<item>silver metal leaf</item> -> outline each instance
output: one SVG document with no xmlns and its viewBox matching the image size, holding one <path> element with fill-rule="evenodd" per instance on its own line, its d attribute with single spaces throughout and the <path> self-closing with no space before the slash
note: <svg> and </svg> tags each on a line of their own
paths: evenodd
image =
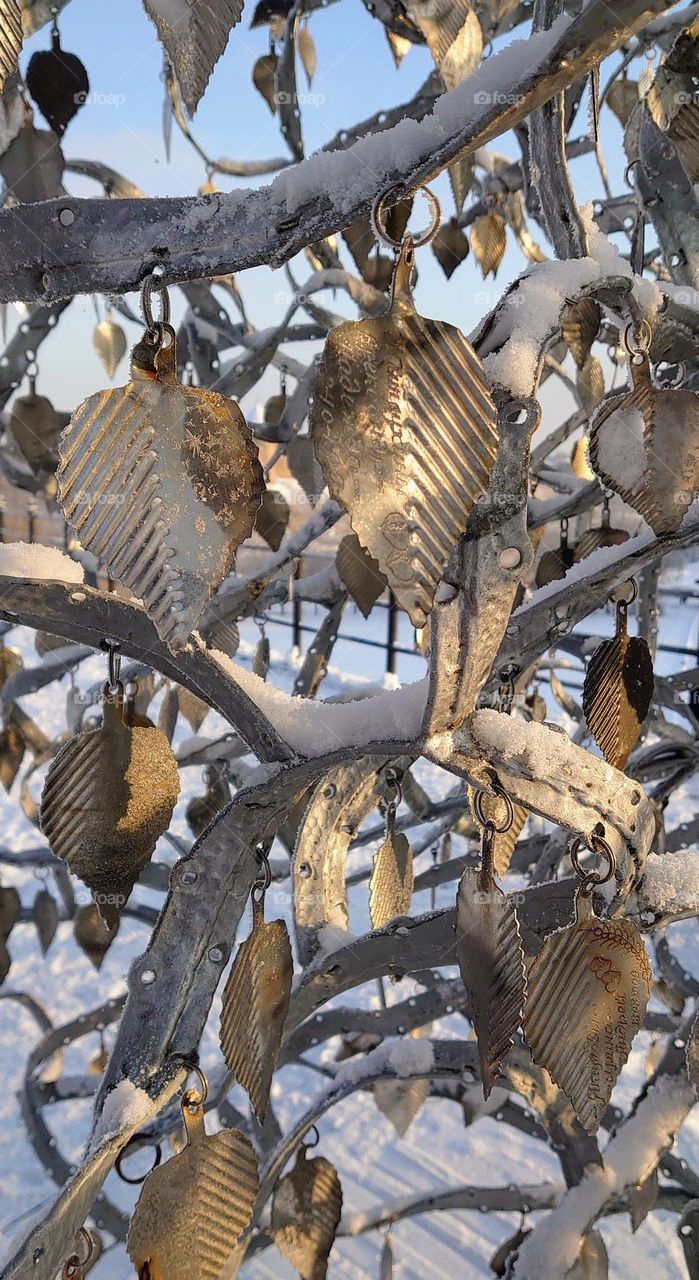
<svg viewBox="0 0 699 1280">
<path fill-rule="evenodd" d="M 364 616 L 368 617 L 374 604 L 386 588 L 386 580 L 379 567 L 378 563 L 361 545 L 355 534 L 349 534 L 341 540 L 336 555 L 336 566 L 339 578 Z"/>
<path fill-rule="evenodd" d="M 375 856 L 369 886 L 369 900 L 370 914 L 373 928 L 380 929 L 397 916 L 408 914 L 410 909 L 414 880 L 412 852 L 406 835 L 390 830 Z"/>
<path fill-rule="evenodd" d="M 411 1124 L 418 1114 L 430 1094 L 430 1081 L 426 1079 L 406 1080 L 377 1080 L 371 1088 L 377 1108 L 390 1122 L 400 1138 L 404 1137 Z"/>
<path fill-rule="evenodd" d="M 512 1046 L 520 1023 L 525 994 L 524 956 L 516 911 L 506 896 L 489 876 L 484 879 L 478 868 L 467 868 L 462 875 L 457 894 L 456 913 L 456 935 L 458 959 L 463 982 L 468 994 L 468 1009 L 474 1024 L 478 1043 L 483 1093 L 487 1098 L 501 1074 L 500 1065 Z"/>
<path fill-rule="evenodd" d="M 240 946 L 223 993 L 220 1026 L 220 1044 L 226 1063 L 248 1095 L 260 1122 L 264 1120 L 290 998 L 293 964 L 287 927 L 283 919 L 265 923 L 262 904 L 253 900 L 253 927 L 249 936 Z"/>
<path fill-rule="evenodd" d="M 341 1215 L 342 1205 L 342 1190 L 336 1170 L 324 1157 L 308 1158 L 306 1146 L 301 1146 L 299 1150 L 294 1169 L 280 1181 L 275 1191 L 271 1214 L 271 1233 L 279 1250 L 304 1280 L 324 1280 L 327 1273 L 328 1260 Z"/>
<path fill-rule="evenodd" d="M 144 0 L 144 9 L 155 25 L 160 40 L 174 69 L 189 114 L 193 115 L 205 90 L 214 66 L 225 50 L 231 29 L 239 22 L 242 12 L 244 0 L 187 0 L 186 4 L 176 6 L 164 4 L 162 0 Z"/>
</svg>

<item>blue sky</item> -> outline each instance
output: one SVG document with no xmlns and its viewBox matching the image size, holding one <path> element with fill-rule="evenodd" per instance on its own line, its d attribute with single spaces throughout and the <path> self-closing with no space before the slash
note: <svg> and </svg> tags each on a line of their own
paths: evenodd
<svg viewBox="0 0 699 1280">
<path fill-rule="evenodd" d="M 67 157 L 104 160 L 152 195 L 193 195 L 205 177 L 203 163 L 173 126 L 171 161 L 166 161 L 162 136 L 162 55 L 154 29 L 139 0 L 120 0 L 117 6 L 86 0 L 72 0 L 58 19 L 64 48 L 79 55 L 87 65 L 93 96 L 69 127 L 63 141 Z M 409 98 L 431 70 L 431 57 L 425 48 L 413 47 L 399 69 L 395 69 L 382 26 L 372 18 L 360 0 L 345 0 L 313 13 L 309 26 L 317 46 L 318 68 L 312 91 L 319 101 L 303 107 L 303 127 L 307 153 L 320 146 L 345 127 Z M 249 30 L 251 6 L 231 37 L 193 122 L 194 133 L 209 154 L 239 159 L 282 156 L 287 152 L 277 121 L 250 82 L 253 63 L 268 47 L 267 29 Z M 74 301 L 40 352 L 40 390 L 51 396 L 58 407 L 69 409 L 106 381 L 92 348 L 91 333 L 96 317 L 91 298 Z M 467 333 L 496 301 L 507 282 L 526 266 L 511 239 L 496 281 L 483 282 L 472 256 L 461 265 L 448 284 L 428 249 L 420 252 L 417 296 L 421 309 L 457 324 Z M 241 274 L 240 281 L 253 323 L 262 326 L 279 321 L 279 303 L 273 300 L 284 274 L 263 267 Z M 621 134 L 609 112 L 605 112 L 604 146 L 615 189 L 621 189 Z M 588 156 L 574 163 L 573 172 L 579 203 L 601 194 L 594 160 Z M 65 185 L 76 195 L 99 195 L 96 185 L 68 174 Z M 34 49 L 48 47 L 50 36 L 46 27 L 24 46 L 23 68 Z M 448 183 L 444 175 L 435 183 L 446 217 L 453 212 Z M 519 153 L 514 137 L 505 135 L 491 146 L 515 160 Z M 328 306 L 352 315 L 345 298 L 327 296 Z M 574 130 L 575 137 L 587 128 L 584 107 Z M 216 181 L 226 191 L 241 182 L 221 176 Z M 301 281 L 307 269 L 300 259 L 294 269 Z M 173 299 L 176 318 L 182 309 L 175 289 Z M 126 361 L 120 368 L 117 381 L 126 380 Z M 130 326 L 129 339 L 136 340 L 136 326 Z M 266 381 L 261 394 L 276 389 Z"/>
</svg>

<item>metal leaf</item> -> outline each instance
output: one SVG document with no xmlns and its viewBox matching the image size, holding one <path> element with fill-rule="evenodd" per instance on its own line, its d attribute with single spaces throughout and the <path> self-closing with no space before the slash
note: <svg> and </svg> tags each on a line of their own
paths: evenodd
<svg viewBox="0 0 699 1280">
<path fill-rule="evenodd" d="M 469 253 L 469 242 L 467 237 L 456 221 L 454 218 L 441 226 L 431 243 L 432 250 L 448 280 L 456 269 Z"/>
<path fill-rule="evenodd" d="M 436 4 L 431 0 L 410 0 L 406 7 L 409 15 L 422 32 L 447 90 L 453 89 L 478 66 L 483 50 L 483 37 L 480 23 L 468 0 L 439 0 Z"/>
<path fill-rule="evenodd" d="M 277 110 L 276 85 L 278 58 L 275 52 L 271 52 L 258 58 L 253 66 L 252 77 L 254 86 L 264 99 L 273 115 Z"/>
<path fill-rule="evenodd" d="M 22 45 L 23 36 L 22 31 L 22 16 L 20 0 L 0 0 L 0 92 L 4 87 L 6 82 L 12 74 L 16 71 L 18 58 Z"/>
<path fill-rule="evenodd" d="M 465 530 L 473 503 L 487 487 L 498 441 L 497 419 L 481 362 L 463 335 L 452 326 L 418 316 L 409 290 L 410 250 L 404 250 L 396 265 L 391 305 L 385 316 L 339 325 L 329 334 L 318 372 L 310 418 L 313 441 L 332 496 L 346 508 L 358 540 L 378 562 L 397 599 L 417 628 L 423 626 L 433 604 L 435 589 L 456 541 Z"/>
<path fill-rule="evenodd" d="M 653 666 L 648 645 L 642 637 L 630 637 L 625 631 L 599 644 L 588 664 L 583 690 L 582 706 L 588 728 L 595 742 L 608 762 L 622 771 L 637 740 L 650 707 L 654 687 Z"/>
<path fill-rule="evenodd" d="M 414 880 L 412 851 L 405 835 L 390 828 L 384 841 L 375 855 L 369 886 L 369 907 L 373 929 L 380 929 L 397 916 L 409 914 Z"/>
<path fill-rule="evenodd" d="M 273 551 L 278 550 L 284 536 L 290 517 L 290 507 L 283 493 L 279 489 L 267 488 L 262 496 L 262 501 L 258 511 L 254 527 L 256 532 L 264 539 Z"/>
<path fill-rule="evenodd" d="M 608 546 L 619 545 L 628 540 L 630 532 L 612 526 L 608 523 L 603 522 L 599 527 L 592 527 L 583 533 L 574 548 L 574 562 L 578 563 L 599 548 Z"/>
<path fill-rule="evenodd" d="M 311 34 L 306 25 L 303 25 L 299 31 L 297 39 L 297 45 L 298 51 L 305 73 L 309 89 L 310 88 L 317 68 L 317 55 L 315 43 Z"/>
<path fill-rule="evenodd" d="M 109 377 L 113 378 L 117 368 L 127 349 L 127 340 L 126 335 L 122 327 L 112 320 L 110 316 L 96 325 L 93 335 L 93 345 L 98 356 Z"/>
<path fill-rule="evenodd" d="M 316 456 L 313 440 L 308 436 L 300 436 L 296 435 L 290 440 L 286 447 L 286 458 L 292 476 L 304 491 L 311 505 L 315 506 L 319 499 L 325 486 L 323 472 Z"/>
<path fill-rule="evenodd" d="M 658 1196 L 658 1172 L 656 1167 L 642 1182 L 633 1186 L 629 1194 L 629 1212 L 633 1232 L 637 1231 L 649 1213 L 655 1206 Z"/>
<path fill-rule="evenodd" d="M 512 822 L 506 831 L 496 831 L 493 838 L 493 867 L 495 875 L 500 879 L 506 874 L 509 867 L 513 851 L 529 815 L 529 811 L 523 806 L 512 803 L 513 817 Z M 504 826 L 509 811 L 506 803 L 501 796 L 482 793 L 481 802 L 484 816 L 495 823 L 498 828 Z M 475 789 L 470 785 L 467 790 L 468 801 L 472 812 L 474 811 Z"/>
<path fill-rule="evenodd" d="M 231 29 L 240 21 L 244 0 L 188 0 L 186 5 L 173 6 L 158 0 L 144 0 L 144 9 L 155 25 L 160 40 L 174 69 L 189 115 L 193 115 L 204 93 L 214 66 L 225 50 Z"/>
<path fill-rule="evenodd" d="M 143 603 L 160 636 L 174 652 L 183 649 L 213 591 L 230 571 L 238 546 L 251 533 L 263 486 L 262 472 L 250 431 L 236 403 L 204 388 L 180 386 L 176 379 L 175 330 L 163 325 L 170 345 L 156 349 L 143 340 L 132 352 L 132 381 L 123 387 L 91 396 L 77 409 L 60 440 L 59 495 L 65 518 L 75 529 L 83 545 L 107 565 L 113 577 L 128 586 Z"/>
<path fill-rule="evenodd" d="M 537 565 L 535 576 L 535 586 L 540 587 L 546 586 L 551 582 L 563 578 L 575 559 L 575 549 L 566 541 L 562 541 L 557 548 L 547 550 L 543 554 Z"/>
<path fill-rule="evenodd" d="M 575 923 L 548 936 L 529 969 L 523 1031 L 535 1062 L 543 1067 L 571 1102 L 583 1127 L 590 1133 L 595 1133 L 607 1106 L 618 1075 L 628 1057 L 635 1034 L 642 1025 L 651 986 L 651 970 L 641 937 L 634 923 L 621 919 L 600 919 L 595 916 L 590 895 L 577 894 Z"/>
<path fill-rule="evenodd" d="M 360 544 L 355 534 L 350 534 L 341 539 L 336 555 L 336 566 L 339 578 L 366 619 L 373 606 L 386 588 L 387 584 L 385 576 L 381 572 L 378 563 Z"/>
<path fill-rule="evenodd" d="M 180 688 L 178 692 L 179 710 L 189 724 L 195 734 L 199 731 L 209 711 L 209 705 L 186 688 Z"/>
<path fill-rule="evenodd" d="M 30 60 L 25 77 L 28 90 L 42 114 L 56 134 L 62 136 L 68 124 L 86 101 L 90 87 L 87 72 L 80 58 L 61 49 L 59 36 L 54 32 L 51 50 L 41 50 L 34 53 Z"/>
<path fill-rule="evenodd" d="M 477 1035 L 483 1092 L 486 1099 L 501 1075 L 500 1064 L 511 1048 L 520 1023 L 525 994 L 524 956 L 516 910 L 489 875 L 476 868 L 467 868 L 461 877 L 457 895 L 455 928 L 459 966 L 468 997 L 468 1009 Z"/>
<path fill-rule="evenodd" d="M 0 689 L 2 689 L 9 678 L 17 672 L 23 669 L 23 660 L 20 651 L 16 648 L 0 644 Z"/>
<path fill-rule="evenodd" d="M 165 735 L 155 728 L 131 727 L 125 724 L 118 701 L 104 703 L 104 720 L 101 728 L 73 738 L 61 749 L 49 768 L 41 799 L 41 827 L 51 848 L 91 890 L 103 920 L 110 926 L 116 922 L 135 882 L 152 855 L 157 839 L 167 830 L 180 789 L 177 765 Z"/>
<path fill-rule="evenodd" d="M 606 102 L 623 127 L 627 125 L 632 112 L 639 102 L 638 83 L 625 77 L 621 77 L 612 84 L 606 94 Z"/>
<path fill-rule="evenodd" d="M 604 395 L 604 377 L 601 364 L 594 356 L 588 356 L 584 364 L 580 369 L 576 381 L 576 388 L 583 408 L 589 413 L 599 405 Z"/>
<path fill-rule="evenodd" d="M 380 1258 L 379 1271 L 379 1280 L 393 1280 L 394 1270 L 393 1263 L 394 1259 L 392 1241 L 389 1233 L 385 1237 Z"/>
<path fill-rule="evenodd" d="M 220 1026 L 220 1044 L 227 1065 L 248 1094 L 258 1119 L 262 1122 L 266 1113 L 271 1083 L 279 1052 L 283 1028 L 289 1006 L 293 968 L 291 948 L 286 924 L 282 919 L 265 923 L 263 903 L 253 898 L 253 930 L 239 948 L 223 993 Z"/>
<path fill-rule="evenodd" d="M 571 469 L 574 475 L 579 478 L 587 481 L 591 481 L 595 479 L 595 474 L 589 464 L 588 457 L 588 451 L 589 441 L 587 435 L 584 435 L 575 442 L 571 455 Z"/>
<path fill-rule="evenodd" d="M 29 203 L 54 198 L 64 194 L 62 182 L 64 159 L 57 136 L 51 131 L 36 130 L 30 121 L 18 134 L 0 160 L 0 171 L 10 194 L 20 203 Z"/>
<path fill-rule="evenodd" d="M 406 1080 L 378 1080 L 371 1086 L 377 1109 L 391 1122 L 399 1138 L 404 1137 L 413 1121 L 419 1113 L 430 1093 L 430 1081 L 426 1079 Z"/>
<path fill-rule="evenodd" d="M 207 771 L 207 780 L 208 784 L 206 792 L 201 796 L 194 798 L 188 803 L 185 815 L 188 824 L 194 836 L 198 838 L 230 800 L 231 794 L 226 778 L 217 769 L 213 768 Z"/>
<path fill-rule="evenodd" d="M 583 297 L 568 308 L 563 319 L 561 329 L 562 335 L 580 371 L 585 367 L 592 345 L 598 333 L 601 320 L 601 308 L 594 299 Z"/>
<path fill-rule="evenodd" d="M 115 938 L 118 931 L 119 924 L 118 920 L 112 927 L 108 927 L 103 920 L 95 904 L 89 904 L 78 908 L 75 914 L 73 931 L 75 940 L 98 971 L 101 967 L 105 956 Z"/>
<path fill-rule="evenodd" d="M 607 1280 L 609 1274 L 607 1250 L 602 1236 L 598 1231 L 594 1230 L 588 1232 L 583 1238 L 578 1256 L 574 1265 L 568 1272 L 568 1280 Z"/>
<path fill-rule="evenodd" d="M 653 384 L 647 359 L 640 364 L 630 363 L 633 391 L 608 401 L 597 413 L 590 428 L 589 454 L 591 463 L 602 484 L 611 489 L 645 518 L 657 536 L 676 531 L 699 490 L 699 394 L 685 390 L 657 390 Z"/>
<path fill-rule="evenodd" d="M 145 1180 L 132 1219 L 128 1237 L 128 1252 L 138 1272 L 149 1261 L 148 1280 L 217 1280 L 229 1256 L 250 1220 L 259 1185 L 257 1160 L 250 1141 L 238 1129 L 224 1130 L 212 1135 L 205 1134 L 203 1107 L 193 1111 L 185 1105 L 183 1111 L 188 1140 L 185 1148 L 151 1173 Z"/>
<path fill-rule="evenodd" d="M 6 717 L 0 736 L 0 782 L 7 792 L 10 791 L 19 771 L 25 752 L 25 743 L 23 735 L 11 712 Z"/>
<path fill-rule="evenodd" d="M 59 920 L 57 905 L 52 894 L 45 889 L 41 889 L 37 894 L 32 905 L 32 919 L 37 931 L 42 954 L 46 955 L 55 935 Z"/>
<path fill-rule="evenodd" d="M 492 211 L 475 219 L 472 227 L 470 241 L 472 251 L 480 267 L 484 280 L 491 272 L 494 278 L 504 256 L 506 245 L 506 239 L 505 220 L 498 214 Z"/>
<path fill-rule="evenodd" d="M 271 1213 L 271 1233 L 279 1250 L 304 1280 L 324 1280 L 327 1273 L 328 1260 L 341 1215 L 342 1205 L 342 1190 L 336 1170 L 324 1157 L 308 1158 L 306 1146 L 300 1146 L 293 1170 L 280 1181 L 275 1191 Z"/>
<path fill-rule="evenodd" d="M 474 161 L 472 155 L 453 162 L 448 168 L 448 173 L 457 217 L 461 212 L 467 195 L 473 183 L 474 167 Z"/>
<path fill-rule="evenodd" d="M 28 394 L 16 398 L 13 403 L 9 424 L 9 432 L 32 471 L 36 474 L 54 472 L 58 461 L 57 451 L 60 428 L 57 415 L 49 399 L 30 390 Z"/>
</svg>

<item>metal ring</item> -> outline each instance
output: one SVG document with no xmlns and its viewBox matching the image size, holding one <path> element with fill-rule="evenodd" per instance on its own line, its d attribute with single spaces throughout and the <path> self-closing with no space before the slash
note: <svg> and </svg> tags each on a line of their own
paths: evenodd
<svg viewBox="0 0 699 1280">
<path fill-rule="evenodd" d="M 263 850 L 258 849 L 257 854 L 257 858 L 261 874 L 256 879 L 253 886 L 253 892 L 258 888 L 261 892 L 262 897 L 269 888 L 272 882 L 272 872 L 271 867 L 267 853 Z"/>
<path fill-rule="evenodd" d="M 303 1145 L 308 1149 L 313 1149 L 319 1145 L 320 1139 L 319 1131 L 317 1125 L 313 1124 L 307 1132 L 316 1136 L 313 1142 L 304 1142 Z"/>
<path fill-rule="evenodd" d="M 108 653 L 108 687 L 110 692 L 114 693 L 120 684 L 121 655 L 119 642 L 109 639 L 102 640 L 102 648 Z"/>
<path fill-rule="evenodd" d="M 506 806 L 506 818 L 504 826 L 497 826 L 493 819 L 486 816 L 483 807 L 484 792 L 479 789 L 475 791 L 473 807 L 476 818 L 480 826 L 485 827 L 490 825 L 496 834 L 503 834 L 509 830 L 514 823 L 515 816 L 513 803 L 508 793 L 503 790 L 497 789 L 495 795 L 503 800 Z"/>
<path fill-rule="evenodd" d="M 65 1260 L 62 1270 L 62 1280 L 80 1280 L 84 1268 L 90 1260 L 94 1251 L 94 1243 L 91 1235 L 85 1227 L 80 1227 L 77 1239 L 85 1244 L 86 1250 L 82 1259 L 77 1252 L 72 1254 Z"/>
<path fill-rule="evenodd" d="M 626 605 L 629 608 L 637 598 L 638 594 L 638 588 L 635 578 L 630 578 L 617 589 L 617 591 L 611 593 L 611 599 L 613 603 Z M 628 597 L 621 593 L 625 592 L 629 586 L 632 592 Z"/>
<path fill-rule="evenodd" d="M 402 246 L 403 241 L 397 241 L 387 233 L 385 223 L 386 205 L 390 207 L 390 196 L 401 188 L 394 184 L 385 190 L 375 199 L 371 213 L 371 225 L 375 237 L 386 246 L 398 251 Z M 409 236 L 413 248 L 418 248 L 428 244 L 433 240 L 439 229 L 441 221 L 441 208 L 438 198 L 427 186 L 421 185 L 416 190 L 424 195 L 428 203 L 431 216 L 431 222 L 428 228 L 418 236 Z M 393 204 L 399 203 L 396 199 Z"/>
<path fill-rule="evenodd" d="M 643 317 L 637 327 L 633 321 L 626 326 L 623 337 L 624 348 L 631 357 L 648 355 L 652 340 L 652 330 L 648 320 Z"/>
<path fill-rule="evenodd" d="M 609 867 L 605 875 L 594 871 L 585 871 L 580 865 L 578 853 L 584 842 L 582 837 L 577 835 L 572 838 L 568 847 L 568 853 L 575 872 L 583 881 L 583 890 L 587 893 L 592 886 L 599 886 L 608 882 L 614 877 L 616 869 L 616 857 L 608 842 L 598 835 L 592 833 L 587 839 L 587 848 L 598 856 L 606 859 Z"/>
<path fill-rule="evenodd" d="M 138 1177 L 130 1177 L 122 1171 L 122 1162 L 126 1157 L 129 1151 L 129 1147 L 137 1141 L 139 1135 L 134 1135 L 120 1152 L 115 1163 L 115 1170 L 122 1181 L 129 1185 L 139 1185 L 143 1183 L 150 1174 L 160 1165 L 162 1157 L 162 1149 L 160 1143 L 153 1144 L 154 1157 L 154 1161 L 150 1169 L 144 1174 Z"/>
<path fill-rule="evenodd" d="M 143 282 L 141 292 L 141 303 L 144 320 L 147 331 L 152 334 L 160 332 L 162 325 L 169 324 L 171 313 L 170 301 L 166 286 L 161 275 L 154 271 Z M 156 288 L 160 296 L 160 315 L 158 321 L 154 318 L 152 308 L 152 295 Z"/>
<path fill-rule="evenodd" d="M 625 184 L 631 188 L 633 188 L 633 183 L 630 178 L 631 173 L 640 162 L 640 158 L 636 157 L 627 164 L 624 171 L 623 178 Z"/>
<path fill-rule="evenodd" d="M 187 1089 L 183 1095 L 181 1105 L 183 1111 L 187 1108 L 195 1109 L 203 1106 L 208 1096 L 208 1083 L 205 1075 L 199 1066 L 185 1059 L 184 1064 L 187 1068 L 189 1072 L 196 1075 L 199 1083 L 199 1092 L 191 1088 Z"/>
</svg>

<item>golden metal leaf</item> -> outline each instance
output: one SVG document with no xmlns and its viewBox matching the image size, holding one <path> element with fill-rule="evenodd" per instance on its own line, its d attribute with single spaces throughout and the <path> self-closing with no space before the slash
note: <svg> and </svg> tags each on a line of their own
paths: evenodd
<svg viewBox="0 0 699 1280">
<path fill-rule="evenodd" d="M 355 534 L 349 534 L 341 540 L 336 555 L 336 566 L 339 578 L 364 616 L 368 617 L 374 604 L 386 588 L 387 584 L 385 576 L 381 572 L 378 563 L 370 553 L 363 548 Z"/>
<path fill-rule="evenodd" d="M 118 932 L 119 920 L 110 929 L 102 919 L 97 908 L 93 903 L 78 908 L 75 914 L 73 931 L 75 940 L 88 957 L 96 969 L 100 969 L 105 956 Z"/>
<path fill-rule="evenodd" d="M 126 725 L 119 700 L 105 701 L 102 727 L 71 739 L 59 752 L 48 770 L 41 801 L 41 827 L 51 848 L 91 890 L 97 907 L 108 926 L 114 926 L 137 878 L 152 855 L 158 838 L 167 830 L 180 789 L 177 763 L 165 735 L 158 729 Z"/>
<path fill-rule="evenodd" d="M 2 689 L 9 678 L 16 673 L 23 669 L 23 660 L 20 651 L 13 647 L 3 645 L 0 639 L 0 689 Z"/>
<path fill-rule="evenodd" d="M 185 1105 L 183 1111 L 187 1135 L 187 1147 L 152 1172 L 145 1180 L 132 1219 L 128 1237 L 128 1252 L 138 1272 L 149 1261 L 149 1280 L 217 1280 L 236 1243 L 249 1224 L 259 1185 L 257 1160 L 251 1144 L 242 1133 L 234 1129 L 206 1135 L 203 1107 L 191 1108 Z"/>
<path fill-rule="evenodd" d="M 615 81 L 609 88 L 606 94 L 606 102 L 621 124 L 625 127 L 635 106 L 639 103 L 638 83 L 624 76 Z"/>
<path fill-rule="evenodd" d="M 98 356 L 109 377 L 113 377 L 120 362 L 126 353 L 127 349 L 127 339 L 124 330 L 108 316 L 104 320 L 97 324 L 93 333 L 93 345 Z"/>
<path fill-rule="evenodd" d="M 47 398 L 32 391 L 24 396 L 17 397 L 13 402 L 9 424 L 9 431 L 19 450 L 34 473 L 54 471 L 58 460 L 57 448 L 60 430 L 58 419 L 52 404 Z"/>
<path fill-rule="evenodd" d="M 240 20 L 244 0 L 188 0 L 186 5 L 163 5 L 162 0 L 144 0 L 145 10 L 153 22 L 178 82 L 189 116 L 193 115 L 205 90 L 214 66 L 225 50 L 230 31 Z"/>
<path fill-rule="evenodd" d="M 591 348 L 599 330 L 601 319 L 601 308 L 594 299 L 582 297 L 567 309 L 561 325 L 561 333 L 579 369 L 583 369 L 590 354 Z"/>
<path fill-rule="evenodd" d="M 602 524 L 598 527 L 592 527 L 584 532 L 575 546 L 574 551 L 574 562 L 579 562 L 599 548 L 608 546 L 619 545 L 628 540 L 629 536 L 628 531 L 612 527 L 608 521 L 603 519 Z"/>
<path fill-rule="evenodd" d="M 162 325 L 166 346 L 151 346 L 145 338 L 132 352 L 132 381 L 125 386 L 89 397 L 76 411 L 60 440 L 59 496 L 66 520 L 73 526 L 83 546 L 106 564 L 114 578 L 124 583 L 141 599 L 161 638 L 175 653 L 184 647 L 211 594 L 231 569 L 238 546 L 252 531 L 263 488 L 262 472 L 250 431 L 237 405 L 226 397 L 201 388 L 180 386 L 176 379 L 175 330 Z"/>
<path fill-rule="evenodd" d="M 570 1100 L 584 1129 L 594 1134 L 605 1111 L 619 1072 L 628 1058 L 634 1036 L 641 1027 L 651 986 L 651 972 L 646 951 L 636 926 L 628 920 L 606 920 L 595 917 L 591 896 L 578 891 L 574 924 L 549 935 L 529 969 L 523 1024 L 524 1034 L 535 1062 L 546 1068 L 552 1079 Z"/>
<path fill-rule="evenodd" d="M 470 241 L 472 251 L 480 267 L 485 280 L 490 273 L 495 277 L 505 252 L 506 246 L 506 239 L 505 220 L 498 214 L 492 211 L 475 219 L 472 227 Z"/>
<path fill-rule="evenodd" d="M 380 929 L 397 916 L 409 914 L 414 880 L 412 852 L 408 841 L 403 833 L 398 833 L 390 826 L 384 841 L 375 856 L 369 886 L 369 904 L 371 921 L 374 929 Z"/>
<path fill-rule="evenodd" d="M 22 45 L 23 36 L 22 29 L 22 17 L 20 0 L 0 0 L 0 93 L 4 87 L 6 82 L 17 68 L 17 61 Z"/>
<path fill-rule="evenodd" d="M 201 835 L 211 822 L 230 800 L 231 795 L 227 780 L 218 769 L 212 767 L 206 771 L 207 789 L 203 795 L 192 799 L 188 804 L 185 815 L 193 834 L 197 837 Z"/>
<path fill-rule="evenodd" d="M 482 364 L 463 335 L 452 326 L 418 316 L 409 289 L 413 251 L 406 241 L 395 268 L 391 306 L 385 316 L 340 325 L 330 331 L 318 372 L 310 418 L 312 437 L 332 496 L 346 508 L 358 540 L 378 562 L 400 604 L 416 627 L 423 627 L 433 603 L 435 590 L 456 540 L 464 533 L 473 502 L 486 490 L 497 449 L 498 433 L 496 416 Z"/>
<path fill-rule="evenodd" d="M 254 86 L 265 100 L 272 114 L 276 113 L 277 109 L 276 90 L 276 78 L 278 62 L 277 56 L 273 51 L 258 58 L 253 67 L 252 77 Z"/>
<path fill-rule="evenodd" d="M 535 576 L 535 586 L 542 587 L 553 581 L 563 578 L 575 560 L 575 550 L 566 540 L 562 539 L 559 546 L 544 552 L 537 565 Z"/>
<path fill-rule="evenodd" d="M 406 6 L 409 15 L 422 32 L 447 90 L 452 89 L 477 67 L 483 51 L 483 38 L 480 23 L 468 0 L 431 0 L 411 0 Z"/>
<path fill-rule="evenodd" d="M 10 791 L 19 771 L 25 752 L 26 745 L 21 729 L 14 716 L 14 707 L 6 715 L 0 735 L 0 782 L 6 791 Z"/>
<path fill-rule="evenodd" d="M 525 994 L 524 956 L 516 910 L 492 878 L 485 851 L 488 834 L 484 834 L 483 868 L 467 868 L 462 875 L 457 892 L 455 925 L 458 960 L 464 986 L 468 994 L 468 1010 L 477 1036 L 483 1093 L 487 1099 L 501 1074 L 500 1065 L 511 1048 L 520 1023 Z"/>
<path fill-rule="evenodd" d="M 588 449 L 589 443 L 587 435 L 584 435 L 575 442 L 571 455 L 571 469 L 574 475 L 581 479 L 591 481 L 595 479 L 595 474 L 589 464 L 588 457 Z"/>
<path fill-rule="evenodd" d="M 282 1179 L 275 1190 L 271 1213 L 271 1233 L 279 1250 L 304 1280 L 323 1280 L 327 1273 L 328 1260 L 342 1212 L 342 1188 L 335 1168 L 323 1157 L 308 1158 L 306 1146 L 300 1146 L 293 1170 Z"/>
<path fill-rule="evenodd" d="M 596 357 L 588 355 L 584 364 L 579 370 L 576 382 L 576 388 L 583 408 L 589 413 L 599 405 L 604 395 L 604 377 L 602 367 Z"/>
<path fill-rule="evenodd" d="M 589 453 L 591 465 L 603 485 L 616 493 L 645 518 L 657 536 L 676 531 L 699 490 L 699 394 L 685 390 L 657 390 L 653 384 L 648 359 L 639 364 L 630 361 L 633 390 L 606 403 L 595 416 L 590 429 Z"/>
<path fill-rule="evenodd" d="M 220 1044 L 226 1063 L 248 1095 L 260 1122 L 264 1120 L 281 1041 L 283 1027 L 289 1008 L 293 967 L 291 948 L 286 924 L 282 919 L 265 923 L 263 902 L 253 897 L 253 926 L 250 935 L 240 946 L 223 993 L 220 1026 Z"/>
<path fill-rule="evenodd" d="M 513 851 L 529 815 L 529 810 L 513 802 L 512 807 L 513 815 L 512 822 L 506 831 L 496 831 L 493 840 L 493 869 L 496 876 L 501 879 L 506 873 L 509 867 Z M 509 815 L 509 808 L 502 796 L 481 793 L 481 802 L 484 816 L 498 827 L 503 827 Z M 467 791 L 469 806 L 473 814 L 476 789 L 469 785 Z"/>
<path fill-rule="evenodd" d="M 461 213 L 466 197 L 473 183 L 474 167 L 474 161 L 472 155 L 453 162 L 448 168 L 448 174 L 457 216 Z"/>
<path fill-rule="evenodd" d="M 262 496 L 262 501 L 256 517 L 254 529 L 267 543 L 273 551 L 278 550 L 280 546 L 290 518 L 290 507 L 283 493 L 279 490 L 267 488 Z"/>
<path fill-rule="evenodd" d="M 315 43 L 311 34 L 306 25 L 300 28 L 297 38 L 297 47 L 304 70 L 309 88 L 310 88 L 317 68 L 317 55 Z"/>
<path fill-rule="evenodd" d="M 650 707 L 654 684 L 652 658 L 646 641 L 641 637 L 630 637 L 626 632 L 625 609 L 621 612 L 617 609 L 617 631 L 614 637 L 601 643 L 592 656 L 588 665 L 583 688 L 582 706 L 589 731 L 607 761 L 622 771 L 636 742 Z"/>
</svg>

